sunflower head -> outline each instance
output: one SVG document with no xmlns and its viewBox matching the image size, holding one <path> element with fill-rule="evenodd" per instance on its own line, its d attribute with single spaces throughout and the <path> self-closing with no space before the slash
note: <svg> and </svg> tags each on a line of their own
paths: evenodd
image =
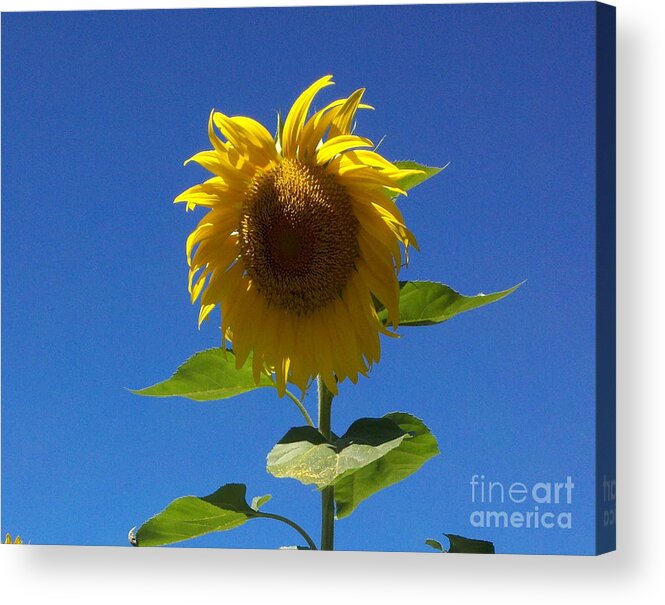
<svg viewBox="0 0 665 605">
<path fill-rule="evenodd" d="M 262 372 L 273 372 L 281 395 L 289 381 L 304 389 L 310 380 L 319 374 L 331 392 L 337 393 L 337 383 L 366 373 L 380 357 L 379 333 L 389 333 L 377 316 L 373 299 L 378 299 L 387 310 L 390 324 L 396 327 L 398 320 L 399 287 L 397 275 L 409 246 L 418 246 L 392 198 L 407 193 L 398 185 L 401 179 L 421 171 L 400 169 L 372 149 L 374 143 L 351 132 L 357 109 L 370 107 L 361 103 L 364 89 L 334 101 L 310 116 L 310 107 L 318 91 L 334 83 L 329 75 L 309 86 L 293 104 L 275 140 L 261 124 L 245 116 L 229 117 L 213 110 L 207 128 L 212 148 L 190 158 L 215 175 L 210 179 L 183 192 L 175 201 L 187 203 L 187 210 L 200 205 L 210 209 L 186 241 L 189 267 L 189 291 L 193 302 L 200 297 L 199 324 L 220 304 L 223 340 L 231 341 L 240 368 L 252 353 L 252 366 L 257 384 Z"/>
</svg>

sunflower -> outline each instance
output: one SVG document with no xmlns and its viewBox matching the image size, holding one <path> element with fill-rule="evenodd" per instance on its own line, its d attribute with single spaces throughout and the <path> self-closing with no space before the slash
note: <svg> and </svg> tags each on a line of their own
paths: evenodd
<svg viewBox="0 0 665 605">
<path fill-rule="evenodd" d="M 16 540 L 12 540 L 11 536 L 8 532 L 5 537 L 4 545 L 5 544 L 23 544 L 22 539 L 17 535 L 15 539 Z"/>
<path fill-rule="evenodd" d="M 262 372 L 273 372 L 281 396 L 288 381 L 303 389 L 318 375 L 332 393 L 337 393 L 337 383 L 349 379 L 355 383 L 359 374 L 365 375 L 380 358 L 380 333 L 392 334 L 378 319 L 374 300 L 378 300 L 387 310 L 389 326 L 398 327 L 399 289 L 397 274 L 411 246 L 418 247 L 393 199 L 404 192 L 399 180 L 421 171 L 402 170 L 377 153 L 372 142 L 351 132 L 356 110 L 370 107 L 361 103 L 364 88 L 331 103 L 307 118 L 317 92 L 333 84 L 331 75 L 314 82 L 297 98 L 274 138 L 259 122 L 244 116 L 229 117 L 213 109 L 209 117 L 208 134 L 213 149 L 198 153 L 191 158 L 216 176 L 183 192 L 174 202 L 185 202 L 188 211 L 199 205 L 210 209 L 187 239 L 186 249 L 189 266 L 189 290 L 192 302 L 200 297 L 199 325 L 218 304 L 221 308 L 223 341 L 232 343 L 238 369 L 244 365 L 251 352 L 253 372 L 257 385 Z"/>
</svg>

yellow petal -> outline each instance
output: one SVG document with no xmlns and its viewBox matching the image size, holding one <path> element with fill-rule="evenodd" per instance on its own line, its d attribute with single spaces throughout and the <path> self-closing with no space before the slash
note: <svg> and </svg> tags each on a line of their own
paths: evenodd
<svg viewBox="0 0 665 605">
<path fill-rule="evenodd" d="M 215 307 L 217 305 L 211 304 L 206 305 L 201 305 L 198 318 L 198 325 L 199 329 L 204 320 L 208 318 L 209 315 Z"/>
<path fill-rule="evenodd" d="M 191 162 L 195 162 L 222 179 L 228 189 L 245 184 L 248 176 L 244 171 L 239 169 L 235 164 L 230 161 L 228 151 L 219 152 L 215 150 L 209 150 L 200 152 L 189 158 L 184 162 L 184 166 Z"/>
<path fill-rule="evenodd" d="M 374 168 L 366 166 L 361 166 L 363 167 L 359 170 L 348 171 L 344 173 L 345 178 L 351 179 L 357 181 L 359 185 L 374 184 L 380 186 L 386 187 L 394 191 L 406 194 L 406 192 L 397 186 L 396 181 L 392 176 L 383 171 L 378 170 Z"/>
<path fill-rule="evenodd" d="M 219 139 L 214 130 L 214 118 L 215 110 L 213 109 L 209 115 L 208 128 L 208 133 L 209 139 L 215 150 L 222 154 L 226 153 L 226 148 L 223 142 Z"/>
<path fill-rule="evenodd" d="M 252 144 L 256 151 L 265 156 L 268 161 L 276 162 L 278 159 L 274 139 L 264 126 L 255 120 L 242 116 L 237 116 L 230 119 L 244 130 L 245 136 Z"/>
<path fill-rule="evenodd" d="M 303 128 L 299 141 L 299 157 L 303 158 L 307 158 L 314 155 L 319 144 L 342 106 L 345 102 L 345 99 L 338 99 L 328 105 L 323 109 L 315 113 L 307 122 Z"/>
<path fill-rule="evenodd" d="M 297 152 L 300 135 L 312 102 L 317 93 L 322 89 L 333 84 L 331 74 L 321 78 L 308 87 L 297 99 L 290 110 L 285 120 L 282 138 L 282 155 L 285 157 L 297 157 Z"/>
<path fill-rule="evenodd" d="M 341 135 L 336 137 L 329 139 L 317 150 L 316 157 L 317 164 L 321 165 L 331 160 L 339 154 L 351 149 L 359 147 L 372 147 L 373 143 L 369 140 L 365 138 L 353 135 Z"/>
<path fill-rule="evenodd" d="M 357 90 L 349 96 L 340 110 L 334 118 L 330 132 L 330 138 L 351 133 L 350 132 L 352 122 L 360 103 L 360 101 L 366 89 L 362 88 Z"/>
</svg>

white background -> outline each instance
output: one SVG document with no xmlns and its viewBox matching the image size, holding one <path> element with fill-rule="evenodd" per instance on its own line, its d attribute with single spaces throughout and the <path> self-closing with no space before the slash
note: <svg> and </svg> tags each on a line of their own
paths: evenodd
<svg viewBox="0 0 665 605">
<path fill-rule="evenodd" d="M 93 603 L 112 601 L 184 602 L 277 601 L 325 603 L 481 602 L 540 603 L 662 603 L 665 595 L 665 515 L 663 431 L 665 424 L 663 385 L 665 378 L 663 290 L 665 226 L 664 89 L 665 60 L 662 0 L 613 0 L 618 9 L 618 207 L 617 218 L 618 252 L 618 538 L 619 552 L 595 558 L 542 556 L 538 557 L 359 553 L 318 553 L 279 551 L 244 551 L 25 546 L 0 548 L 0 596 L 8 602 Z M 107 8 L 156 8 L 185 7 L 187 3 L 162 1 L 50 2 L 0 0 L 2 11 Z M 196 0 L 191 7 L 242 5 L 237 3 Z M 292 2 L 264 2 L 260 5 L 297 4 Z M 326 4 L 357 4 L 343 1 Z"/>
</svg>

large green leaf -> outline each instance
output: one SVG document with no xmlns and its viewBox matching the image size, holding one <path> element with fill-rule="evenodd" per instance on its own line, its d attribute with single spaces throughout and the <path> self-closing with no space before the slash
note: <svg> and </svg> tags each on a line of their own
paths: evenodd
<svg viewBox="0 0 665 605">
<path fill-rule="evenodd" d="M 431 539 L 424 540 L 426 544 L 437 550 L 446 553 L 489 554 L 495 554 L 494 543 L 483 540 L 472 539 L 453 534 L 443 534 L 449 539 L 450 547 L 446 551 L 441 542 Z"/>
<path fill-rule="evenodd" d="M 251 359 L 246 362 L 242 368 L 236 370 L 235 363 L 235 355 L 230 351 L 225 351 L 219 348 L 202 351 L 196 354 L 183 363 L 169 379 L 149 387 L 137 390 L 131 390 L 134 394 L 157 397 L 180 396 L 199 401 L 208 401 L 224 399 L 244 393 L 260 387 L 275 386 L 267 375 L 262 374 L 257 388 L 253 377 Z"/>
<path fill-rule="evenodd" d="M 399 319 L 399 326 L 421 326 L 437 324 L 446 321 L 463 312 L 478 308 L 499 300 L 509 295 L 521 286 L 523 282 L 506 290 L 489 294 L 480 294 L 473 296 L 465 296 L 442 283 L 426 281 L 406 281 L 400 282 Z M 385 324 L 388 319 L 387 310 L 380 304 L 376 304 L 379 317 Z"/>
<path fill-rule="evenodd" d="M 204 497 L 187 496 L 179 498 L 170 503 L 165 509 L 147 521 L 129 538 L 136 546 L 156 546 L 174 543 L 203 535 L 212 532 L 229 530 L 244 524 L 248 519 L 262 515 L 246 504 L 246 486 L 242 484 L 226 484 L 212 494 Z"/>
<path fill-rule="evenodd" d="M 366 418 L 355 421 L 343 436 L 328 441 L 315 429 L 309 426 L 292 428 L 273 448 L 267 458 L 267 471 L 278 478 L 293 478 L 306 485 L 313 484 L 320 489 L 329 486 L 339 479 L 353 473 L 380 458 L 390 451 L 400 446 L 410 435 L 395 424 L 392 420 L 385 418 Z"/>
<path fill-rule="evenodd" d="M 413 161 L 405 160 L 407 161 L 398 161 L 393 163 L 400 169 L 415 170 L 422 170 L 423 174 L 410 175 L 399 180 L 397 184 L 403 189 L 408 191 L 409 190 L 439 173 L 447 167 L 447 165 L 443 167 L 433 167 L 422 165 Z"/>
<path fill-rule="evenodd" d="M 174 543 L 204 535 L 212 532 L 225 531 L 235 528 L 254 518 L 272 519 L 287 524 L 302 536 L 311 550 L 316 550 L 316 545 L 302 527 L 286 517 L 272 513 L 262 512 L 258 509 L 272 499 L 270 495 L 253 497 L 251 507 L 246 501 L 246 486 L 242 484 L 226 484 L 210 495 L 203 497 L 188 496 L 176 499 L 162 511 L 147 521 L 136 530 L 132 529 L 129 534 L 129 542 L 135 546 L 159 546 Z"/>
<path fill-rule="evenodd" d="M 360 503 L 375 493 L 404 479 L 414 473 L 428 460 L 439 453 L 437 441 L 428 428 L 420 419 L 407 413 L 395 412 L 386 415 L 384 418 L 393 422 L 400 430 L 410 434 L 411 438 L 402 440 L 398 446 L 387 452 L 381 457 L 353 473 L 348 474 L 335 483 L 336 517 L 340 519 L 351 514 Z"/>
</svg>

